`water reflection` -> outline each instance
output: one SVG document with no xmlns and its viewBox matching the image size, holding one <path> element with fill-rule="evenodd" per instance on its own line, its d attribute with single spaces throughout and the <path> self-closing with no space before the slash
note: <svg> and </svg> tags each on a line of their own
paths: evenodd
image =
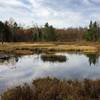
<svg viewBox="0 0 100 100">
<path fill-rule="evenodd" d="M 90 65 L 90 67 L 93 63 L 94 65 L 98 63 L 99 56 L 96 54 L 86 54 L 86 56 L 87 56 L 89 60 L 88 60 Z"/>
<path fill-rule="evenodd" d="M 9 57 L 2 59 L 1 57 L 0 62 L 0 64 L 7 64 L 12 63 L 14 65 L 17 61 L 18 63 L 19 57 L 15 56 L 16 57 L 12 56 L 14 57 Z"/>
<path fill-rule="evenodd" d="M 15 61 L 18 62 L 19 58 L 17 57 L 15 57 Z"/>
<path fill-rule="evenodd" d="M 10 88 L 12 86 L 22 84 L 24 82 L 30 82 L 34 79 L 44 77 L 50 76 L 51 77 L 55 77 L 61 79 L 77 79 L 81 80 L 85 78 L 94 79 L 100 79 L 100 57 L 99 57 L 96 55 L 90 55 L 78 54 L 60 53 L 55 54 L 60 56 L 58 56 L 56 57 L 58 58 L 61 56 L 60 55 L 64 55 L 64 58 L 67 57 L 65 58 L 69 59 L 62 63 L 62 62 L 55 61 L 55 59 L 52 61 L 54 61 L 52 64 L 50 60 L 44 62 L 42 58 L 41 60 L 41 54 L 39 55 L 36 54 L 32 55 L 25 56 L 19 57 L 11 57 L 11 58 L 6 60 L 0 61 L 0 92 L 1 92 L 9 87 Z M 90 67 L 90 65 L 93 66 L 95 67 Z"/>
</svg>

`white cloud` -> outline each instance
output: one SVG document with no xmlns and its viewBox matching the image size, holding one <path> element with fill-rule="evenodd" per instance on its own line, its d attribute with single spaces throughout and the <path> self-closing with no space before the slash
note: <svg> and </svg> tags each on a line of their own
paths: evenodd
<svg viewBox="0 0 100 100">
<path fill-rule="evenodd" d="M 63 0 L 65 1 L 57 0 L 53 0 L 55 1 L 50 0 L 44 1 L 46 0 L 0 0 L 0 19 L 3 20 L 7 20 L 11 17 L 12 17 L 17 21 L 21 23 L 25 23 L 27 25 L 31 25 L 32 21 L 35 23 L 39 23 L 37 24 L 42 25 L 46 22 L 50 22 L 49 23 L 54 25 L 56 27 L 69 27 L 73 26 L 74 27 L 86 25 L 89 20 L 94 19 L 99 19 L 99 17 L 98 13 L 100 9 L 100 7 L 98 7 L 94 4 L 97 3 L 100 3 L 100 1 L 98 0 L 82 0 L 84 1 L 78 0 Z M 30 5 L 24 2 L 25 1 L 26 1 L 30 3 Z M 74 6 L 74 3 L 79 4 Z M 94 2 L 96 3 L 92 3 Z M 57 9 L 58 8 L 60 9 Z"/>
<path fill-rule="evenodd" d="M 27 6 L 26 6 L 21 2 L 18 0 L 0 0 L 0 5 L 3 6 L 8 7 L 6 6 L 10 7 L 14 6 L 12 7 L 16 6 L 21 7 L 26 7 L 27 9 Z"/>
</svg>

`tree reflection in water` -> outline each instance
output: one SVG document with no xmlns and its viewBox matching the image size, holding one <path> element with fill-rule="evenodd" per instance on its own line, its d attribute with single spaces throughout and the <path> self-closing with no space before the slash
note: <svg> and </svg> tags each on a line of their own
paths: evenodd
<svg viewBox="0 0 100 100">
<path fill-rule="evenodd" d="M 90 67 L 92 64 L 96 65 L 98 63 L 99 55 L 95 54 L 86 54 L 87 58 L 88 56 Z"/>
<path fill-rule="evenodd" d="M 0 64 L 5 64 L 3 63 L 7 64 L 11 63 L 13 65 L 17 62 L 19 61 L 19 57 L 15 56 L 17 57 L 8 57 L 4 59 L 0 59 Z"/>
</svg>

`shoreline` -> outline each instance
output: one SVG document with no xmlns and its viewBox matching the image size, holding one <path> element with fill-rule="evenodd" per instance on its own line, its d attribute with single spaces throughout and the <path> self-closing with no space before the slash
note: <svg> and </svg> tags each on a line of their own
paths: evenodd
<svg viewBox="0 0 100 100">
<path fill-rule="evenodd" d="M 37 42 L 32 43 L 22 42 L 17 42 L 15 43 L 4 43 L 3 46 L 0 42 L 0 53 L 8 54 L 21 55 L 28 55 L 26 54 L 30 55 L 34 53 L 39 53 L 43 52 L 48 53 L 63 52 L 79 52 L 87 54 L 89 53 L 90 54 L 95 54 L 100 55 L 100 43 L 98 42 L 83 42 L 79 43 L 75 42 L 76 43 L 70 42 L 44 42 L 40 43 L 40 42 L 35 43 Z"/>
</svg>

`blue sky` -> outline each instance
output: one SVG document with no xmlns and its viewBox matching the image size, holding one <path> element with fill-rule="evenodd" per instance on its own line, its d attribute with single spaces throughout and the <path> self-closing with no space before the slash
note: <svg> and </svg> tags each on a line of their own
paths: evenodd
<svg viewBox="0 0 100 100">
<path fill-rule="evenodd" d="M 5 21 L 5 20 L 9 20 L 9 18 L 12 18 L 18 22 L 22 24 L 26 24 L 28 26 L 34 24 L 42 25 L 46 22 L 47 22 L 55 26 L 56 27 L 62 28 L 71 27 L 87 26 L 90 20 L 94 20 L 99 21 L 100 19 L 100 0 L 0 0 L 0 20 Z"/>
</svg>

